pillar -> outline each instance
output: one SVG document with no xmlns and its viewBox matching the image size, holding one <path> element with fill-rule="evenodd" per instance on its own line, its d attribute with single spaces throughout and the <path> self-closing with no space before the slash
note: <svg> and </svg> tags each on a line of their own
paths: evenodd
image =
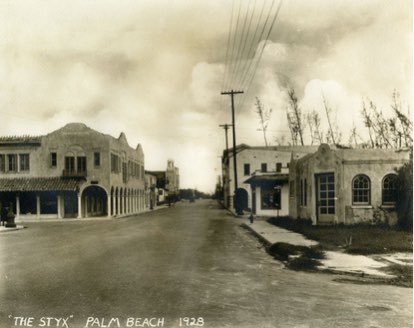
<svg viewBox="0 0 414 328">
<path fill-rule="evenodd" d="M 110 217 L 111 217 L 111 210 L 112 212 L 111 203 L 111 198 L 112 198 L 110 194 L 108 195 L 107 196 L 107 216 Z"/>
<path fill-rule="evenodd" d="M 58 217 L 60 220 L 63 216 L 62 215 L 62 195 L 60 192 L 57 196 L 57 211 Z"/>
<path fill-rule="evenodd" d="M 40 194 L 38 193 L 36 193 L 36 214 L 37 218 L 40 218 L 41 213 L 40 200 Z"/>
<path fill-rule="evenodd" d="M 78 196 L 78 214 L 77 218 L 79 219 L 82 218 L 82 200 L 81 193 L 79 193 Z"/>
<path fill-rule="evenodd" d="M 19 194 L 16 194 L 16 218 L 19 218 L 20 214 L 20 198 Z"/>
</svg>

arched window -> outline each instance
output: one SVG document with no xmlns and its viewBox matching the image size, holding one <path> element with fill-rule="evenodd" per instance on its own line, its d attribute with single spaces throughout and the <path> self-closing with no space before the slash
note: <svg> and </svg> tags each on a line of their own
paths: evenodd
<svg viewBox="0 0 414 328">
<path fill-rule="evenodd" d="M 352 184 L 352 200 L 353 204 L 358 205 L 369 205 L 370 203 L 370 179 L 365 175 L 358 175 L 353 179 Z"/>
<path fill-rule="evenodd" d="M 397 195 L 396 185 L 397 181 L 397 176 L 394 174 L 389 174 L 384 177 L 382 184 L 382 204 L 385 205 L 393 205 L 396 203 Z"/>
</svg>

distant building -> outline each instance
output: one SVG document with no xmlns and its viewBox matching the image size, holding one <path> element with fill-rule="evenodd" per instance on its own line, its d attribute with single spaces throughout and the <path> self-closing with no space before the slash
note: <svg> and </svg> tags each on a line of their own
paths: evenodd
<svg viewBox="0 0 414 328">
<path fill-rule="evenodd" d="M 117 138 L 98 132 L 80 123 L 72 123 L 46 135 L 37 137 L 0 137 L 0 201 L 4 207 L 12 205 L 18 219 L 24 217 L 52 217 L 61 218 L 72 217 L 83 218 L 93 216 L 116 216 L 142 212 L 145 208 L 144 152 L 139 144 L 135 149 L 129 146 L 124 132 Z"/>
<path fill-rule="evenodd" d="M 396 201 L 396 170 L 409 160 L 410 155 L 408 150 L 378 149 L 335 149 L 323 143 L 316 152 L 301 158 L 293 158 L 290 165 L 289 183 L 290 187 L 289 213 L 292 218 L 312 219 L 313 224 L 330 224 L 335 223 L 352 224 L 362 222 L 372 222 L 387 221 L 391 224 L 396 223 L 395 205 Z"/>
<path fill-rule="evenodd" d="M 255 214 L 262 216 L 288 215 L 289 209 L 289 193 L 288 178 L 290 161 L 292 157 L 299 158 L 317 150 L 316 146 L 283 146 L 257 147 L 241 144 L 236 147 L 238 184 L 238 198 L 240 205 L 243 210 L 251 211 Z M 233 161 L 233 150 L 229 148 L 229 151 L 224 151 L 222 159 L 222 177 L 224 205 L 228 208 L 234 208 L 234 199 L 235 191 Z"/>
<path fill-rule="evenodd" d="M 174 160 L 168 160 L 167 167 L 165 171 L 146 171 L 150 174 L 154 175 L 156 178 L 156 186 L 158 195 L 157 198 L 157 203 L 161 204 L 167 201 L 174 201 L 178 198 L 179 194 L 180 183 L 179 174 L 179 170 L 174 164 Z"/>
</svg>

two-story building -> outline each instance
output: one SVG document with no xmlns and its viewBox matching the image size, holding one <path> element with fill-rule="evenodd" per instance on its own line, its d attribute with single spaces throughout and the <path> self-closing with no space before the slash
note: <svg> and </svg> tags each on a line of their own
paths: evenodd
<svg viewBox="0 0 414 328">
<path fill-rule="evenodd" d="M 0 201 L 3 206 L 12 206 L 17 219 L 28 217 L 40 218 L 45 217 L 65 218 L 70 217 L 83 218 L 93 216 L 117 216 L 137 213 L 145 209 L 145 183 L 144 154 L 140 144 L 135 148 L 130 147 L 124 133 L 117 138 L 98 132 L 81 123 L 71 123 L 46 135 L 37 137 L 0 137 Z"/>
<path fill-rule="evenodd" d="M 165 202 L 173 202 L 177 200 L 179 196 L 180 181 L 179 174 L 179 170 L 174 164 L 173 160 L 169 159 L 167 162 L 167 167 L 165 171 L 146 171 L 150 174 L 154 175 L 156 178 L 157 200 L 157 203 L 162 204 Z"/>
<path fill-rule="evenodd" d="M 289 215 L 293 218 L 311 219 L 313 224 L 329 224 L 334 223 L 351 224 L 363 222 L 385 222 L 389 224 L 395 224 L 397 219 L 394 207 L 397 199 L 397 191 L 396 187 L 397 175 L 396 170 L 409 161 L 410 153 L 408 149 L 340 149 L 322 143 L 316 152 L 298 159 L 291 158 L 289 181 L 290 186 Z"/>
<path fill-rule="evenodd" d="M 238 200 L 242 209 L 250 211 L 257 215 L 263 216 L 288 215 L 289 208 L 288 183 L 289 166 L 292 157 L 299 158 L 315 151 L 318 148 L 314 146 L 286 146 L 254 147 L 244 144 L 236 146 L 237 172 Z M 224 205 L 228 208 L 234 209 L 235 184 L 234 180 L 233 149 L 223 151 L 222 164 L 222 177 Z"/>
</svg>

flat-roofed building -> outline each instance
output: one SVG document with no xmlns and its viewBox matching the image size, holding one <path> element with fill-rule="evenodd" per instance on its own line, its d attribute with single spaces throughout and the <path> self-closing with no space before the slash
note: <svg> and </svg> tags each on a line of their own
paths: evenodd
<svg viewBox="0 0 414 328">
<path fill-rule="evenodd" d="M 104 134 L 92 129 L 81 123 L 71 123 L 46 135 L 35 137 L 20 136 L 14 137 L 0 137 L 0 201 L 4 207 L 12 205 L 18 219 L 29 217 L 39 218 L 46 217 L 52 217 L 61 218 L 72 217 L 82 218 L 94 216 L 117 216 L 137 213 L 145 209 L 145 179 L 144 154 L 140 144 L 135 148 L 130 147 L 124 133 L 117 138 Z"/>
</svg>

